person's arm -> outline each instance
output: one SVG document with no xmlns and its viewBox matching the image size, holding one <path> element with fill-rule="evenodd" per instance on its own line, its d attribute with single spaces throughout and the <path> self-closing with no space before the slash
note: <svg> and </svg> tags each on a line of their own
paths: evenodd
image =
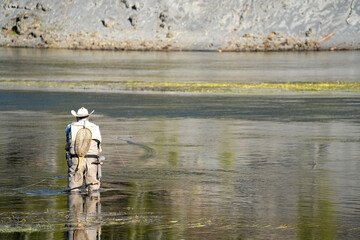
<svg viewBox="0 0 360 240">
<path fill-rule="evenodd" d="M 70 145 L 70 141 L 69 137 L 70 139 L 71 124 L 68 124 L 66 128 L 66 141 L 65 150 L 68 151 L 69 151 Z"/>
<path fill-rule="evenodd" d="M 101 141 L 99 141 L 98 144 L 99 153 L 103 152 L 102 151 Z M 100 130 L 99 129 L 100 138 L 101 136 Z"/>
</svg>

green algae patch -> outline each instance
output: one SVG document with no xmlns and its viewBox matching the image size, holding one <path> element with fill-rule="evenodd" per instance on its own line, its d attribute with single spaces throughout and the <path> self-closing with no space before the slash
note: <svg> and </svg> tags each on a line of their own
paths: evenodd
<svg viewBox="0 0 360 240">
<path fill-rule="evenodd" d="M 281 89 L 291 90 L 298 91 L 360 91 L 360 83 L 342 82 L 288 82 L 286 83 L 264 83 L 256 84 L 255 88 Z"/>
<path fill-rule="evenodd" d="M 237 91 L 251 89 L 277 89 L 281 90 L 302 91 L 356 91 L 356 92 L 360 91 L 360 83 L 338 82 L 293 82 L 271 83 L 183 83 L 161 82 L 128 82 L 124 83 L 129 87 L 132 87 L 136 89 L 149 90 L 172 91 L 195 92 L 206 92 L 210 93 L 214 92 L 227 93 L 236 93 Z"/>
<path fill-rule="evenodd" d="M 158 82 L 136 81 L 55 81 L 33 80 L 0 80 L 0 87 L 4 88 L 9 87 L 29 88 L 30 89 L 34 88 L 61 89 L 84 90 L 107 91 L 118 91 L 137 92 L 141 91 L 158 92 L 171 92 L 194 93 L 227 93 L 231 94 L 242 93 L 251 93 L 272 90 L 276 91 L 297 92 L 360 92 L 360 83 L 356 82 L 341 82 L 337 81 L 319 82 L 279 82 L 257 83 L 239 83 L 185 82 Z"/>
</svg>

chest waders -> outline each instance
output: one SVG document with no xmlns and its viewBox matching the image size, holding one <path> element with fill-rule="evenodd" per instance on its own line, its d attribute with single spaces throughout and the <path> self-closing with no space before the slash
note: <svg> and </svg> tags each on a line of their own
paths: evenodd
<svg viewBox="0 0 360 240">
<path fill-rule="evenodd" d="M 81 165 L 81 162 L 88 152 L 90 148 L 91 144 L 92 137 L 92 133 L 90 129 L 83 126 L 84 127 L 77 131 L 75 142 L 75 152 L 79 159 L 78 164 L 77 170 L 79 170 Z"/>
</svg>

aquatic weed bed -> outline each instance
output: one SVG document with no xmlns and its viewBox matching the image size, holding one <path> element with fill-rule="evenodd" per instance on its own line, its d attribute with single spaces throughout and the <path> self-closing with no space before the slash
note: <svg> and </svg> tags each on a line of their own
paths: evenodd
<svg viewBox="0 0 360 240">
<path fill-rule="evenodd" d="M 0 228 L 0 233 L 23 232 L 31 232 L 48 231 L 52 231 L 56 229 L 62 228 L 63 224 L 58 222 L 64 222 L 66 219 L 66 212 L 62 211 L 62 212 L 53 213 L 47 212 L 4 212 L 0 214 L 0 219 L 1 223 Z"/>
<path fill-rule="evenodd" d="M 116 91 L 137 92 L 141 91 L 156 92 L 168 92 L 191 93 L 229 93 L 229 94 L 258 92 L 264 90 L 271 90 L 275 91 L 278 90 L 290 92 L 360 92 L 360 83 L 356 82 L 342 82 L 338 81 L 316 82 L 278 82 L 256 83 L 219 83 L 203 82 L 199 83 L 195 82 L 186 82 L 182 83 L 178 82 L 158 82 L 136 81 L 67 81 L 55 81 L 33 80 L 2 80 L 0 83 L 0 88 L 5 88 L 10 87 L 14 88 L 45 89 L 68 89 L 75 90 Z"/>
<path fill-rule="evenodd" d="M 74 229 L 85 228 L 95 226 L 120 225 L 118 226 L 127 225 L 148 225 L 160 220 L 160 216 L 155 216 L 151 214 L 135 215 L 124 213 L 115 213 L 111 212 L 101 214 L 101 217 L 96 217 L 92 219 L 87 215 L 82 213 L 74 217 L 69 217 L 69 212 L 65 211 L 56 211 L 51 212 L 4 212 L 0 214 L 0 233 L 4 233 L 25 232 L 29 233 L 36 232 L 63 231 Z"/>
</svg>

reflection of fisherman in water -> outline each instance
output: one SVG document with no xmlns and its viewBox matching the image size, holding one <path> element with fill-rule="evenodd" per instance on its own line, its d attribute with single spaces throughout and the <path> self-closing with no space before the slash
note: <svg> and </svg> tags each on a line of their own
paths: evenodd
<svg viewBox="0 0 360 240">
<path fill-rule="evenodd" d="M 68 205 L 69 217 L 67 223 L 67 227 L 68 229 L 66 234 L 65 239 L 70 240 L 95 240 L 100 239 L 101 229 L 101 225 L 100 221 L 101 215 L 100 192 L 96 191 L 85 195 L 78 192 L 68 192 Z"/>
</svg>

